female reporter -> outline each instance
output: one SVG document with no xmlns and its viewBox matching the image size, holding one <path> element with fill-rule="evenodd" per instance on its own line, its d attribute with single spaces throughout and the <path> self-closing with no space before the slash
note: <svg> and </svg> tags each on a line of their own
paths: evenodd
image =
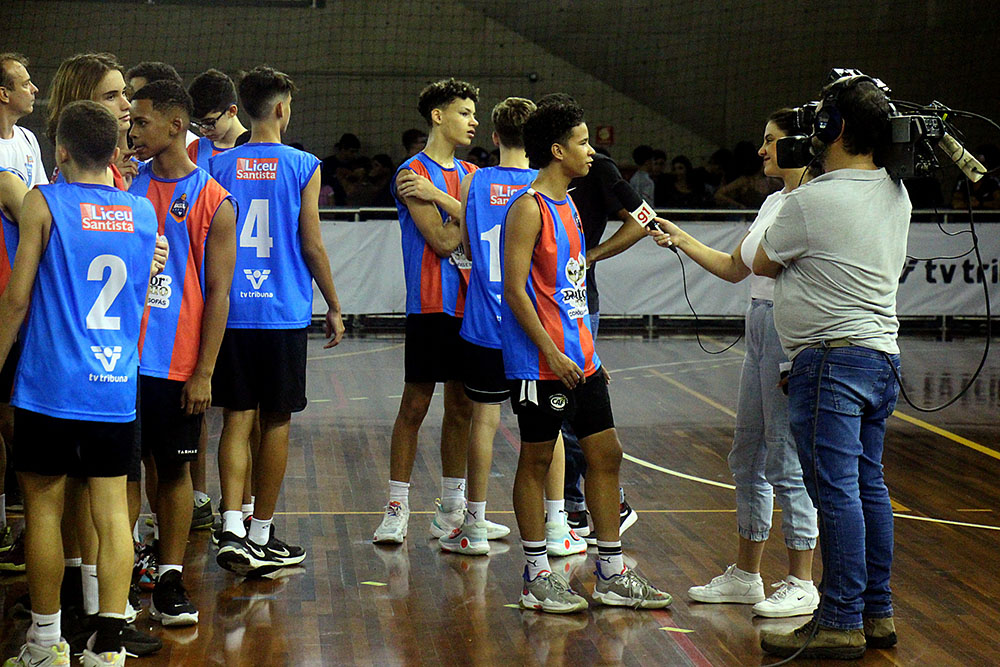
<svg viewBox="0 0 1000 667">
<path fill-rule="evenodd" d="M 706 585 L 690 587 L 689 598 L 706 603 L 752 603 L 754 613 L 768 618 L 811 614 L 819 602 L 819 594 L 811 579 L 812 558 L 818 532 L 816 513 L 803 484 L 801 467 L 789 426 L 787 409 L 788 401 L 780 386 L 780 364 L 786 362 L 772 318 L 774 279 L 751 274 L 751 266 L 765 229 L 773 222 L 787 193 L 809 179 L 804 169 L 782 169 L 776 162 L 776 140 L 796 132 L 794 111 L 782 109 L 769 116 L 759 154 L 763 159 L 764 175 L 784 180 L 784 189 L 769 195 L 743 239 L 730 254 L 706 246 L 672 223 L 660 222 L 662 231 L 650 232 L 660 246 L 675 246 L 708 271 L 733 284 L 751 276 L 751 299 L 745 321 L 746 354 L 742 368 L 734 440 L 728 460 L 736 486 L 738 541 L 737 561 Z M 774 494 L 782 509 L 782 530 L 788 554 L 789 573 L 766 600 L 759 570 L 765 542 L 770 531 Z"/>
</svg>

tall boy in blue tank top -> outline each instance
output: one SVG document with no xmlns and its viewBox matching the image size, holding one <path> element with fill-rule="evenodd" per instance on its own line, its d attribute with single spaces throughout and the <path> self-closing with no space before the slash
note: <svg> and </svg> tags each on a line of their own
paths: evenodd
<svg viewBox="0 0 1000 667">
<path fill-rule="evenodd" d="M 503 298 L 501 314 L 503 360 L 522 442 L 514 485 L 513 503 L 525 555 L 521 608 L 554 613 L 567 613 L 585 610 L 588 602 L 569 588 L 568 583 L 549 569 L 542 499 L 544 480 L 563 420 L 568 421 L 578 436 L 590 470 L 585 490 L 597 533 L 598 555 L 594 598 L 607 605 L 650 609 L 668 607 L 672 598 L 624 565 L 619 533 L 618 480 L 622 449 L 616 433 L 607 385 L 594 349 L 586 297 L 584 239 L 578 215 L 566 189 L 573 178 L 587 174 L 594 155 L 581 107 L 561 97 L 553 101 L 542 100 L 523 128 L 526 154 L 541 170 L 531 186 L 519 192 L 509 205 L 503 235 Z"/>
<path fill-rule="evenodd" d="M 26 552 L 33 621 L 17 664 L 69 664 L 68 646 L 61 640 L 59 587 L 64 567 L 60 526 L 67 476 L 86 478 L 91 497 L 92 518 L 99 537 L 98 568 L 100 602 L 94 635 L 83 653 L 84 666 L 125 664 L 122 637 L 133 552 L 127 514 L 125 482 L 132 444 L 137 382 L 139 332 L 156 238 L 156 217 L 150 202 L 105 185 L 108 164 L 117 157 L 118 123 L 108 110 L 95 102 L 79 101 L 65 107 L 56 132 L 56 159 L 66 182 L 39 187 L 26 195 L 21 212 L 19 245 L 8 289 L 0 300 L 0 359 L 5 359 L 22 322 L 30 310 L 12 402 L 16 409 L 13 459 L 28 505 Z"/>
<path fill-rule="evenodd" d="M 314 279 L 327 304 L 325 335 L 330 339 L 325 348 L 336 346 L 344 334 L 340 306 L 319 227 L 318 199 L 320 186 L 319 159 L 280 143 L 290 119 L 292 94 L 297 90 L 289 76 L 264 65 L 249 71 L 239 83 L 239 99 L 251 119 L 252 135 L 249 142 L 211 158 L 211 173 L 238 203 L 236 267 L 230 295 L 228 323 L 213 378 L 213 404 L 225 408 L 219 454 L 223 523 L 216 562 L 239 575 L 262 574 L 303 561 L 305 550 L 277 539 L 271 525 L 287 462 L 290 416 L 305 408 L 306 329 L 312 317 L 312 283 Z M 249 456 L 248 440 L 259 409 L 261 437 L 259 455 L 255 461 L 256 503 L 248 531 L 242 522 L 241 503 Z"/>
</svg>

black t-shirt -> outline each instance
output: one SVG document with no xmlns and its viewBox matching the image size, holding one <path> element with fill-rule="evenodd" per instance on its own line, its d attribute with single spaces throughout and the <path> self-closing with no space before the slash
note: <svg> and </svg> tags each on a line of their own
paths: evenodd
<svg viewBox="0 0 1000 667">
<path fill-rule="evenodd" d="M 598 245 L 604 233 L 610 216 L 617 218 L 618 212 L 625 207 L 614 194 L 613 185 L 623 178 L 613 159 L 598 153 L 593 156 L 593 163 L 587 176 L 575 179 L 570 184 L 570 193 L 579 213 L 585 239 L 585 245 L 588 250 Z M 587 271 L 586 281 L 587 285 L 588 306 L 591 313 L 600 313 L 599 296 L 594 267 L 590 266 Z"/>
</svg>

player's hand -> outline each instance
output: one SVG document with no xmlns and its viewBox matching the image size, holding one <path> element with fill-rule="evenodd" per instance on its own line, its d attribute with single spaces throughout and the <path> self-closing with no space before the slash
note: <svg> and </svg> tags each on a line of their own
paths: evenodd
<svg viewBox="0 0 1000 667">
<path fill-rule="evenodd" d="M 205 412 L 211 404 L 211 375 L 206 376 L 195 374 L 186 381 L 182 390 L 181 401 L 181 408 L 187 415 L 200 414 Z"/>
<path fill-rule="evenodd" d="M 430 179 L 411 171 L 407 171 L 402 174 L 397 181 L 397 192 L 401 198 L 411 197 L 425 201 L 432 202 L 436 201 L 441 192 L 433 183 Z"/>
<path fill-rule="evenodd" d="M 604 380 L 607 385 L 610 385 L 612 381 L 610 374 L 605 365 L 602 364 L 600 370 L 602 374 Z"/>
<path fill-rule="evenodd" d="M 343 323 L 340 311 L 328 310 L 325 317 L 325 323 L 324 328 L 325 336 L 331 339 L 324 345 L 324 349 L 328 349 L 338 345 L 341 341 L 345 331 L 345 326 Z"/>
<path fill-rule="evenodd" d="M 136 151 L 123 151 L 116 165 L 123 178 L 127 187 L 138 172 L 139 163 L 134 157 Z"/>
<path fill-rule="evenodd" d="M 558 376 L 565 386 L 571 389 L 584 382 L 585 378 L 583 371 L 567 356 L 561 352 L 557 351 L 546 359 L 549 366 Z"/>
<path fill-rule="evenodd" d="M 151 277 L 157 276 L 164 270 L 169 254 L 169 245 L 166 236 L 162 235 L 157 235 L 151 269 Z"/>
</svg>

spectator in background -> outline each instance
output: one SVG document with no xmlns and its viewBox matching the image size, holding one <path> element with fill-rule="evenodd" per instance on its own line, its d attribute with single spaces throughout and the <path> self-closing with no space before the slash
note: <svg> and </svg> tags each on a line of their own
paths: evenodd
<svg viewBox="0 0 1000 667">
<path fill-rule="evenodd" d="M 656 205 L 668 208 L 701 208 L 709 205 L 710 194 L 694 172 L 690 161 L 685 155 L 680 155 L 673 158 L 671 162 L 671 173 L 661 198 L 662 203 Z"/>
<path fill-rule="evenodd" d="M 719 187 L 726 184 L 735 177 L 733 165 L 733 156 L 730 150 L 723 148 L 713 153 L 704 167 L 699 167 L 693 171 L 694 178 L 701 182 L 709 195 L 713 195 Z M 710 196 L 709 204 L 713 203 Z"/>
<path fill-rule="evenodd" d="M 405 131 L 402 136 L 402 143 L 404 148 L 405 154 L 404 160 L 412 157 L 423 150 L 426 145 L 427 139 L 427 133 L 418 129 L 412 128 Z"/>
<path fill-rule="evenodd" d="M 333 154 L 322 160 L 321 183 L 325 186 L 330 186 L 333 190 L 333 202 L 337 207 L 346 205 L 346 193 L 343 180 L 347 178 L 352 161 L 358 157 L 360 149 L 360 141 L 356 135 L 346 132 L 335 145 Z"/>
<path fill-rule="evenodd" d="M 468 152 L 466 160 L 480 168 L 487 166 L 489 162 L 489 154 L 483 147 L 473 147 Z"/>
<path fill-rule="evenodd" d="M 753 144 L 748 141 L 741 141 L 736 146 L 733 153 L 735 165 L 739 175 L 729 183 L 719 188 L 714 195 L 715 203 L 721 207 L 751 209 L 759 209 L 765 198 L 777 189 L 776 185 L 763 175 L 762 161 Z"/>
<path fill-rule="evenodd" d="M 500 153 L 499 149 L 493 149 L 489 154 L 487 166 L 498 166 L 500 162 Z"/>
<path fill-rule="evenodd" d="M 640 145 L 633 151 L 632 156 L 637 168 L 630 181 L 630 183 L 648 204 L 652 205 L 655 200 L 655 184 L 650 173 L 653 167 L 653 149 L 647 145 Z"/>
<path fill-rule="evenodd" d="M 395 201 L 390 189 L 390 183 L 395 172 L 396 166 L 388 155 L 383 153 L 372 157 L 367 179 L 374 192 L 370 205 L 378 207 L 391 207 L 395 205 Z"/>
<path fill-rule="evenodd" d="M 994 174 L 987 174 L 975 183 L 968 182 L 966 178 L 959 178 L 952 199 L 952 208 L 959 209 L 968 209 L 970 202 L 973 209 L 1000 209 L 1000 179 Z M 996 168 L 1000 163 L 1000 149 L 991 143 L 978 147 L 975 153 L 977 159 L 989 170 Z"/>
</svg>

